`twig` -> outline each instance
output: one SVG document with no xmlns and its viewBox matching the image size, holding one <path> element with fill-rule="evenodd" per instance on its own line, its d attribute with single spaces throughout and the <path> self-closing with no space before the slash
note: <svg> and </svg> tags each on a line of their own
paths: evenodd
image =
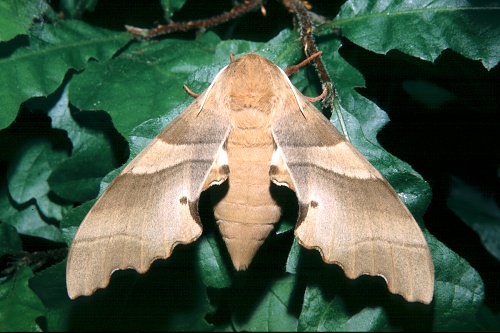
<svg viewBox="0 0 500 333">
<path fill-rule="evenodd" d="M 64 248 L 60 248 L 43 251 L 28 252 L 24 251 L 20 251 L 11 255 L 11 256 L 14 261 L 6 268 L 2 269 L 0 272 L 0 276 L 4 276 L 12 274 L 18 269 L 22 266 L 29 266 L 33 271 L 37 271 L 41 269 L 46 268 L 62 260 L 67 256 L 68 250 L 65 246 Z"/>
<path fill-rule="evenodd" d="M 304 47 L 304 51 L 308 58 L 311 54 L 319 53 L 313 34 L 313 25 L 308 11 L 304 4 L 301 0 L 283 0 L 283 4 L 293 12 L 299 25 L 301 37 Z M 323 90 L 327 92 L 322 102 L 323 107 L 326 108 L 329 106 L 336 112 L 340 124 L 345 137 L 349 140 L 349 136 L 343 118 L 340 108 L 334 108 L 335 88 L 329 76 L 321 57 L 316 57 L 314 61 L 315 66 L 322 84 Z"/>
<path fill-rule="evenodd" d="M 152 29 L 143 29 L 126 25 L 127 31 L 140 37 L 147 38 L 153 37 L 178 31 L 186 31 L 196 29 L 203 29 L 218 25 L 241 16 L 247 13 L 261 8 L 263 10 L 262 0 L 249 0 L 235 6 L 228 12 L 206 19 L 175 23 L 171 23 L 164 25 L 160 25 Z"/>
</svg>

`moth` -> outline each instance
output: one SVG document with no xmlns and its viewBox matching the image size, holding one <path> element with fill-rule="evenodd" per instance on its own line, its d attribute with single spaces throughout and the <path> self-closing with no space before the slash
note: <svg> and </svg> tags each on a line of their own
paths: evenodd
<svg viewBox="0 0 500 333">
<path fill-rule="evenodd" d="M 430 303 L 433 297 L 434 271 L 432 260 L 425 238 L 412 215 L 388 182 L 304 95 L 294 87 L 283 70 L 268 60 L 256 54 L 247 54 L 232 62 L 221 70 L 207 89 L 201 94 L 131 161 L 106 189 L 82 222 L 71 245 L 67 267 L 67 287 L 69 296 L 90 295 L 97 289 L 106 287 L 114 270 L 132 268 L 141 273 L 146 272 L 155 259 L 169 257 L 176 245 L 194 242 L 203 233 L 198 211 L 198 201 L 201 193 L 213 186 L 224 185 L 225 190 L 214 196 L 214 215 L 236 270 L 245 270 L 281 215 L 281 209 L 272 193 L 272 186 L 285 186 L 295 192 L 299 205 L 298 220 L 295 229 L 295 238 L 305 248 L 318 250 L 324 262 L 341 266 L 347 277 L 353 279 L 363 274 L 383 276 L 390 292 L 402 295 L 406 300 Z"/>
</svg>

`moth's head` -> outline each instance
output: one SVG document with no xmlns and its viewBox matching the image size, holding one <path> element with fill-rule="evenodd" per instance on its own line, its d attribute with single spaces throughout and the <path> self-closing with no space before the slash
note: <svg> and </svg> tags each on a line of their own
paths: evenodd
<svg viewBox="0 0 500 333">
<path fill-rule="evenodd" d="M 237 59 L 228 65 L 220 79 L 224 84 L 224 88 L 228 96 L 231 100 L 231 109 L 235 110 L 252 107 L 261 110 L 268 109 L 273 96 L 280 94 L 288 87 L 284 79 L 282 71 L 270 61 L 263 57 L 256 54 L 247 54 Z"/>
</svg>

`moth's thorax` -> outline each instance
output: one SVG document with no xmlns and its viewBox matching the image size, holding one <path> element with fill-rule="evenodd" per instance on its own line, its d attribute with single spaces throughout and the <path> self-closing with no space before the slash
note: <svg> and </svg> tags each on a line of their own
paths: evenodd
<svg viewBox="0 0 500 333">
<path fill-rule="evenodd" d="M 271 106 L 284 91 L 290 88 L 282 80 L 284 75 L 279 68 L 266 59 L 253 54 L 244 57 L 239 59 L 229 65 L 223 74 L 224 81 L 224 90 L 228 99 L 230 110 L 235 111 L 240 111 L 246 109 L 251 109 L 269 114 L 271 111 Z"/>
<path fill-rule="evenodd" d="M 234 113 L 244 112 L 250 110 L 260 113 L 263 115 L 270 114 L 271 110 L 271 103 L 274 101 L 273 94 L 267 91 L 255 92 L 250 91 L 248 92 L 242 92 L 241 94 L 237 94 L 229 95 L 229 109 Z"/>
<path fill-rule="evenodd" d="M 238 109 L 232 109 L 229 114 L 229 116 L 232 128 L 239 128 L 243 129 L 252 128 L 269 128 L 271 124 L 272 109 L 267 102 L 267 107 L 262 109 L 257 107 L 253 107 L 249 102 L 248 106 L 243 107 Z"/>
<path fill-rule="evenodd" d="M 231 111 L 229 115 L 231 126 L 231 130 L 228 139 L 228 153 L 234 158 L 239 159 L 239 150 L 243 148 L 269 146 L 271 150 L 270 154 L 272 154 L 272 149 L 273 143 L 270 126 L 271 126 L 271 115 L 270 111 L 262 111 L 255 108 L 243 108 L 237 111 Z M 271 157 L 269 156 L 260 158 L 263 162 Z"/>
</svg>

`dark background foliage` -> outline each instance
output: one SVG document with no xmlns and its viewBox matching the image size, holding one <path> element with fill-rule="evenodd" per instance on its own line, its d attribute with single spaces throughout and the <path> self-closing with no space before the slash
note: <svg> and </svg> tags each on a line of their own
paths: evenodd
<svg viewBox="0 0 500 333">
<path fill-rule="evenodd" d="M 394 49 L 385 54 L 375 53 L 342 36 L 338 53 L 365 77 L 365 87 L 355 89 L 386 112 L 390 120 L 377 135 L 377 139 L 386 150 L 407 163 L 429 183 L 432 190 L 432 199 L 422 219 L 430 233 L 470 264 L 481 276 L 485 289 L 484 305 L 478 313 L 475 329 L 498 329 L 500 306 L 500 235 L 490 230 L 500 230 L 499 198 L 500 190 L 500 100 L 499 93 L 500 69 L 499 65 L 487 70 L 479 60 L 471 60 L 456 51 L 445 49 L 434 62 L 425 61 Z M 246 279 L 253 281 L 250 290 L 259 291 L 255 296 L 236 284 L 234 292 L 209 286 L 204 297 L 205 286 L 189 272 L 197 268 L 182 266 L 185 271 L 171 271 L 176 262 L 193 262 L 197 252 L 193 245 L 177 253 L 176 261 L 155 263 L 151 272 L 144 276 L 125 271 L 114 275 L 109 289 L 99 291 L 91 298 L 79 299 L 70 306 L 63 298 L 64 277 L 47 268 L 63 259 L 66 246 L 63 240 L 45 228 L 41 234 L 26 234 L 18 230 L 22 244 L 10 246 L 22 248 L 30 259 L 29 265 L 35 273 L 29 284 L 44 305 L 39 307 L 36 324 L 43 329 L 130 329 L 134 327 L 149 329 L 213 329 L 210 325 L 196 321 L 191 326 L 183 324 L 191 319 L 192 313 L 198 313 L 218 329 L 228 328 L 248 330 L 263 328 L 248 326 L 245 313 L 259 313 L 255 308 L 235 310 L 235 304 L 226 299 L 237 297 L 252 299 L 262 297 L 273 309 L 275 300 L 266 298 L 264 290 L 270 286 L 279 299 L 302 299 L 286 312 L 297 317 L 301 314 L 300 303 L 314 305 L 313 301 L 325 296 L 308 285 L 305 297 L 300 294 L 301 287 L 287 288 L 291 282 L 285 278 L 276 280 L 275 271 L 266 276 L 251 273 Z M 34 139 L 48 138 L 56 150 L 75 152 L 75 140 L 68 140 L 68 127 L 55 125 L 47 111 L 59 100 L 64 88 L 63 83 L 47 97 L 33 97 L 21 105 L 15 121 L 0 132 L 1 143 L 0 170 L 5 183 L 14 159 L 23 154 L 23 144 Z M 74 18 L 91 26 L 122 32 L 125 25 L 147 28 L 166 22 L 164 8 L 161 1 L 106 1 L 82 1 L 90 6 L 87 10 L 68 10 L 70 1 L 50 1 L 50 6 L 66 19 Z M 285 29 L 293 29 L 294 18 L 279 1 L 269 0 L 266 5 L 267 14 L 264 18 L 258 11 L 210 29 L 222 40 L 240 40 L 267 43 Z M 105 108 L 97 112 L 81 112 L 75 117 L 80 126 L 98 131 L 110 142 L 109 165 L 103 165 L 101 171 L 87 177 L 94 179 L 88 193 L 96 191 L 99 180 L 111 170 L 128 160 L 130 144 Z M 231 1 L 187 0 L 180 10 L 172 11 L 172 20 L 177 21 L 200 19 L 216 15 L 231 8 Z M 16 281 L 27 281 L 31 274 L 21 263 L 23 256 L 2 256 L 3 282 L 11 295 L 17 295 L 9 277 L 16 268 Z M 392 314 L 388 322 L 383 321 L 365 329 L 432 329 L 427 311 L 417 307 L 416 311 L 424 317 L 423 323 L 399 322 Z M 310 0 L 313 12 L 333 19 L 342 7 L 343 1 Z M 0 56 L 6 59 L 18 49 L 31 44 L 27 35 L 21 35 L 0 44 Z M 74 198 L 71 203 L 64 202 L 63 217 L 72 206 L 79 207 L 68 215 L 79 222 L 92 203 L 79 206 L 89 199 Z M 294 236 L 290 234 L 269 245 L 265 253 L 282 253 L 285 259 Z M 157 38 L 157 45 L 168 39 L 191 41 L 200 37 L 200 31 L 175 33 Z M 348 302 L 345 296 L 344 304 L 334 301 L 327 304 L 333 309 L 346 309 L 353 319 L 363 306 Z M 88 69 L 83 66 L 66 71 L 64 82 L 71 82 Z M 128 302 L 134 306 L 121 308 L 123 288 L 129 286 L 134 280 Z M 184 317 L 168 310 L 177 307 L 192 307 L 192 303 L 198 307 Z M 115 60 L 136 44 L 131 42 L 112 55 Z M 365 31 L 379 39 L 382 44 L 387 37 L 379 31 Z M 170 327 L 148 318 L 169 317 Z M 332 36 L 322 35 L 317 38 L 319 45 L 326 45 Z M 61 219 L 54 213 L 49 219 L 54 229 Z M 316 81 L 314 71 L 308 70 L 305 75 L 312 82 Z M 363 292 L 363 287 L 349 285 L 349 290 Z M 52 161 L 64 160 L 64 155 L 47 158 Z M 16 301 L 4 293 L 0 298 L 10 302 Z M 331 268 L 334 276 L 342 276 L 341 271 Z M 207 247 L 218 243 L 208 237 Z M 149 285 L 149 289 L 135 289 L 137 285 Z M 19 302 L 24 302 L 27 296 L 22 291 Z M 385 304 L 385 312 L 397 311 Z M 312 327 L 305 324 L 307 317 L 301 323 L 303 329 Z M 42 253 L 42 260 L 32 255 L 36 252 Z M 72 112 L 78 111 L 78 106 L 70 105 Z M 113 311 L 117 308 L 123 309 L 119 316 Z M 91 56 L 89 63 L 101 61 Z M 120 318 L 120 323 L 106 318 Z M 147 312 L 156 307 L 158 313 Z M 138 317 L 146 322 L 136 323 Z M 90 316 L 98 323 L 88 321 Z M 207 65 L 204 58 L 200 65 Z M 45 147 L 43 141 L 37 147 Z M 358 330 L 365 326 L 353 326 Z M 170 281 L 166 288 L 164 280 Z"/>
</svg>

